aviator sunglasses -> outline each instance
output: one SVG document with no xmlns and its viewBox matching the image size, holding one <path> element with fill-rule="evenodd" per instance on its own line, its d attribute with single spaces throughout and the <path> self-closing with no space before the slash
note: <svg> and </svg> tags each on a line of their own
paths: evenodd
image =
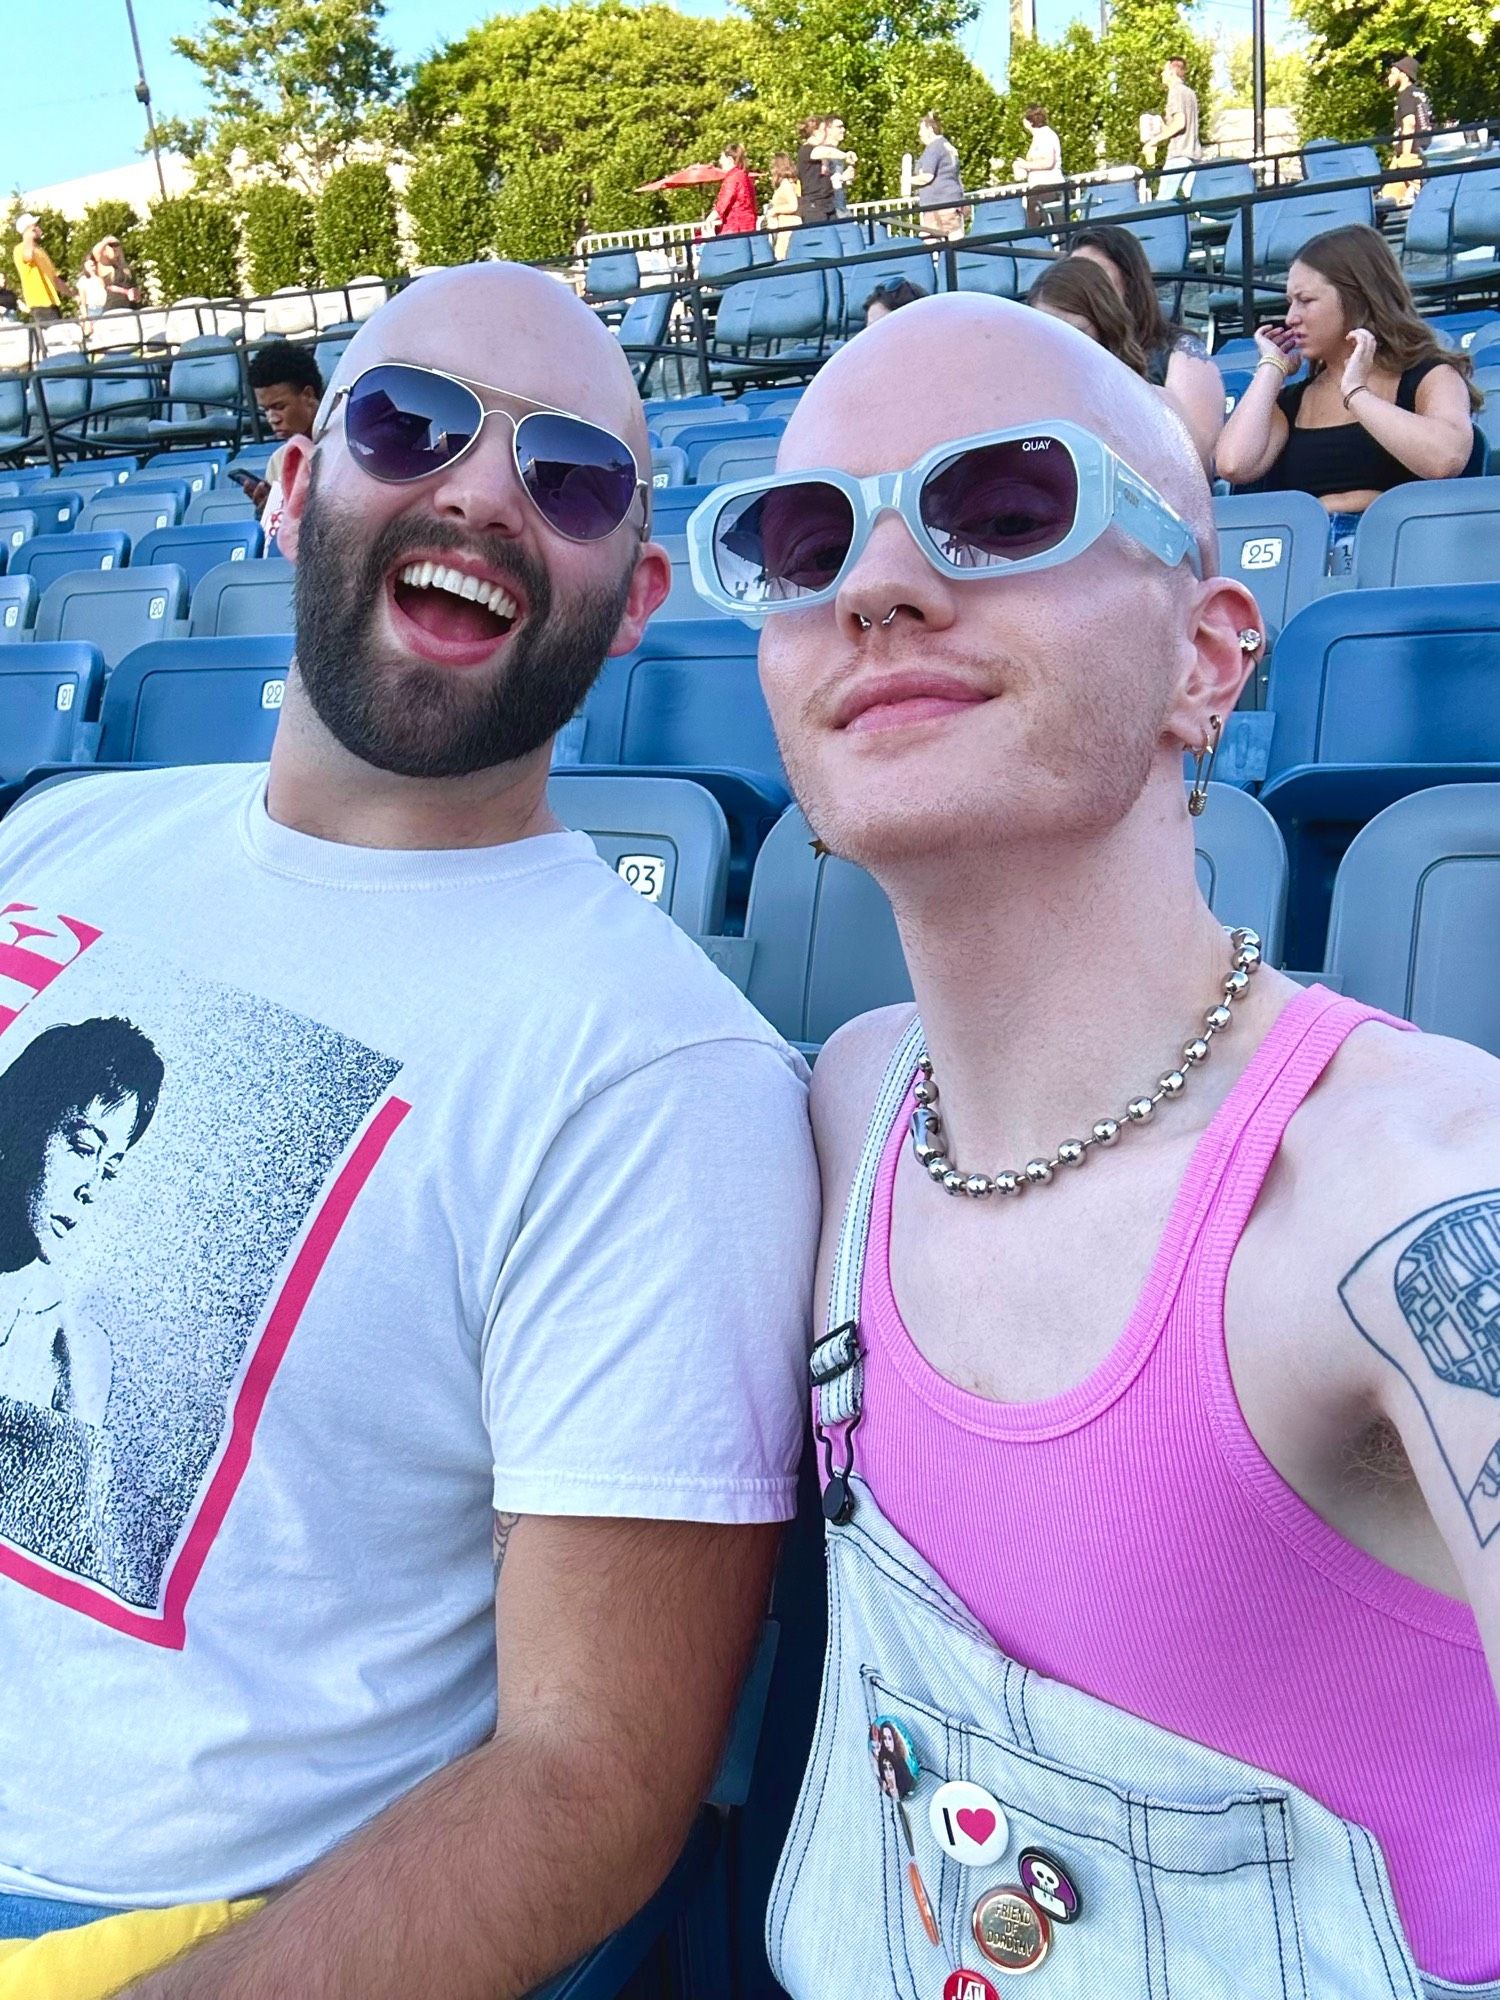
<svg viewBox="0 0 1500 2000">
<path fill-rule="evenodd" d="M 335 392 L 313 441 L 323 438 L 341 401 L 344 405 L 344 433 L 354 462 L 373 479 L 394 485 L 424 480 L 452 467 L 478 443 L 486 419 L 499 416 L 511 425 L 514 462 L 524 491 L 549 528 L 567 540 L 586 544 L 606 538 L 624 523 L 639 492 L 646 507 L 650 493 L 627 443 L 587 420 L 500 388 L 416 364 L 391 362 L 374 364 Z M 524 415 L 487 408 L 480 399 L 480 389 L 524 407 Z"/>
<path fill-rule="evenodd" d="M 928 562 L 945 576 L 972 579 L 1046 569 L 1078 557 L 1115 524 L 1170 568 L 1187 561 L 1196 577 L 1202 574 L 1195 536 L 1189 526 L 1147 483 L 1092 433 L 1061 419 L 942 444 L 905 470 L 859 478 L 838 470 L 803 471 L 739 482 L 720 489 L 698 507 L 687 524 L 694 587 L 707 602 L 748 620 L 825 603 L 834 597 L 882 514 L 897 513 Z"/>
</svg>

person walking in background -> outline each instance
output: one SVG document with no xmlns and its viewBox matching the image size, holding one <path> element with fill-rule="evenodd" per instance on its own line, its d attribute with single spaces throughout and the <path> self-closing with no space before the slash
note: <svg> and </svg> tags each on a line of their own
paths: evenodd
<svg viewBox="0 0 1500 2000">
<path fill-rule="evenodd" d="M 1397 143 L 1390 162 L 1392 170 L 1419 168 L 1434 122 L 1429 95 L 1420 85 L 1421 67 L 1414 57 L 1407 55 L 1392 62 L 1385 78 L 1387 86 L 1396 93 L 1394 126 Z M 1419 179 L 1389 182 L 1382 190 L 1383 197 L 1404 206 L 1413 202 L 1421 184 Z"/>
<path fill-rule="evenodd" d="M 1166 91 L 1166 103 L 1160 138 L 1147 144 L 1144 150 L 1147 164 L 1153 165 L 1158 144 L 1166 146 L 1163 171 L 1158 188 L 1158 199 L 1172 199 L 1179 191 L 1184 173 L 1196 163 L 1200 149 L 1200 120 L 1197 94 L 1187 82 L 1187 66 L 1184 58 L 1174 55 L 1163 67 L 1161 78 Z"/>
<path fill-rule="evenodd" d="M 798 180 L 796 163 L 790 155 L 783 151 L 773 155 L 770 171 L 772 186 L 764 217 L 764 225 L 770 235 L 774 259 L 779 260 L 786 258 L 790 241 L 790 231 L 800 223 L 800 184 Z"/>
<path fill-rule="evenodd" d="M 43 244 L 43 233 L 38 217 L 31 212 L 24 212 L 15 219 L 20 238 L 14 250 L 14 261 L 21 283 L 21 297 L 32 321 L 38 324 L 52 323 L 60 320 L 62 296 L 71 294 L 73 288 L 60 277 Z"/>
<path fill-rule="evenodd" d="M 805 225 L 831 222 L 840 209 L 848 207 L 846 189 L 852 180 L 858 155 L 844 148 L 845 126 L 842 117 L 829 115 L 805 120 L 799 129 L 801 142 L 797 153 L 797 173 L 800 186 L 799 215 Z"/>
<path fill-rule="evenodd" d="M 833 191 L 835 215 L 843 215 L 848 213 L 848 191 L 854 181 L 858 156 L 844 147 L 846 132 L 845 121 L 840 116 L 832 116 L 825 121 L 825 142 L 829 149 L 829 176 Z"/>
<path fill-rule="evenodd" d="M 1028 152 L 1013 162 L 1015 178 L 1027 186 L 1027 223 L 1033 227 L 1041 226 L 1044 210 L 1050 191 L 1062 185 L 1065 179 L 1060 138 L 1050 124 L 1047 108 L 1039 104 L 1028 105 L 1023 115 L 1029 135 Z"/>
<path fill-rule="evenodd" d="M 938 114 L 930 110 L 919 119 L 919 134 L 923 149 L 913 170 L 912 187 L 918 198 L 920 234 L 931 241 L 952 241 L 962 238 L 965 232 L 964 192 L 957 149 L 946 135 Z"/>
<path fill-rule="evenodd" d="M 106 281 L 99 271 L 96 252 L 91 250 L 83 261 L 76 285 L 81 317 L 91 319 L 106 310 L 108 291 Z"/>
<path fill-rule="evenodd" d="M 755 232 L 759 219 L 753 179 L 746 166 L 745 147 L 737 142 L 724 147 L 719 157 L 719 164 L 726 171 L 713 207 L 714 233 L 718 235 Z"/>
</svg>

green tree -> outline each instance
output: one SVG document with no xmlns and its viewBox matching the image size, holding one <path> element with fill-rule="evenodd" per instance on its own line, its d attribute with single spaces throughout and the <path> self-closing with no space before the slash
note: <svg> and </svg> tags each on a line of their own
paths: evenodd
<svg viewBox="0 0 1500 2000">
<path fill-rule="evenodd" d="M 142 253 L 154 276 L 155 296 L 164 304 L 186 297 L 234 297 L 240 290 L 238 271 L 239 233 L 237 217 L 229 203 L 204 195 L 188 194 L 153 204 L 142 232 Z"/>
<path fill-rule="evenodd" d="M 505 179 L 543 159 L 562 161 L 571 182 L 570 204 L 580 220 L 598 194 L 614 226 L 630 226 L 662 211 L 649 197 L 633 197 L 633 187 L 692 160 L 713 157 L 726 138 L 741 138 L 759 165 L 770 140 L 749 79 L 750 31 L 743 22 L 703 20 L 658 3 L 630 7 L 617 0 L 589 4 L 539 7 L 484 22 L 418 66 L 405 110 L 402 133 L 409 144 L 440 143 L 458 132 L 485 172 Z"/>
<path fill-rule="evenodd" d="M 1491 0 L 1371 0 L 1356 7 L 1351 0 L 1293 0 L 1293 13 L 1312 35 L 1299 114 L 1302 132 L 1351 142 L 1393 129 L 1395 101 L 1383 81 L 1391 60 L 1403 54 L 1415 55 L 1424 65 L 1423 87 L 1428 89 L 1437 123 L 1481 121 L 1493 115 L 1500 64 L 1500 17 Z"/>
<path fill-rule="evenodd" d="M 386 168 L 372 161 L 354 161 L 331 175 L 316 205 L 314 220 L 314 251 L 319 276 L 324 284 L 341 285 L 356 276 L 376 275 L 390 279 L 397 273 L 400 263 L 395 197 Z"/>
<path fill-rule="evenodd" d="M 830 111 L 844 116 L 857 151 L 861 134 L 873 137 L 888 117 L 904 63 L 918 49 L 949 43 L 978 16 L 978 0 L 740 0 L 752 31 L 752 77 L 759 93 L 790 130 L 799 118 Z M 872 193 L 861 175 L 860 194 Z"/>
<path fill-rule="evenodd" d="M 1307 74 L 1307 54 L 1301 46 L 1292 45 L 1283 47 L 1268 47 L 1266 58 L 1266 103 L 1271 106 L 1296 109 L 1302 98 Z M 1217 102 L 1225 108 L 1244 109 L 1253 105 L 1253 46 L 1251 36 L 1236 38 L 1228 47 L 1226 57 L 1228 89 L 1218 95 Z"/>
<path fill-rule="evenodd" d="M 565 161 L 556 156 L 541 156 L 518 167 L 507 176 L 497 203 L 497 233 L 501 253 L 505 258 L 527 262 L 557 261 L 570 256 L 579 230 L 579 199 L 577 187 Z"/>
<path fill-rule="evenodd" d="M 302 190 L 279 181 L 266 181 L 246 188 L 240 200 L 247 285 L 252 296 L 264 296 L 286 286 L 309 286 L 317 280 L 317 261 L 314 246 L 314 204 Z"/>
<path fill-rule="evenodd" d="M 1107 61 L 1098 39 L 1083 23 L 1073 22 L 1057 44 L 1026 39 L 1013 47 L 1010 67 L 1009 118 L 997 155 L 1002 159 L 1001 178 L 1009 179 L 1013 159 L 1026 151 L 1031 133 L 1022 116 L 1028 104 L 1042 104 L 1060 140 L 1064 170 L 1071 175 L 1093 172 L 1099 164 L 1099 137 L 1108 91 Z"/>
<path fill-rule="evenodd" d="M 467 144 L 452 138 L 445 143 L 422 148 L 413 163 L 403 198 L 420 263 L 447 265 L 471 262 L 493 253 L 496 239 L 496 190 L 494 181 Z"/>
<path fill-rule="evenodd" d="M 273 168 L 316 195 L 329 173 L 349 160 L 352 149 L 378 125 L 378 113 L 396 97 L 402 74 L 393 52 L 380 35 L 385 0 L 209 0 L 212 12 L 198 35 L 174 37 L 173 47 L 200 71 L 210 101 L 206 116 L 192 121 L 168 120 L 161 127 L 161 139 L 192 158 L 205 185 L 225 187 L 231 161 L 238 155 L 249 165 Z"/>
</svg>

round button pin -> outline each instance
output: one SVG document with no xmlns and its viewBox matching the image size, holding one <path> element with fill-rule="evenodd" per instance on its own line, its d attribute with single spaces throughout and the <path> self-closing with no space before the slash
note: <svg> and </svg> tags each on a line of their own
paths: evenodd
<svg viewBox="0 0 1500 2000">
<path fill-rule="evenodd" d="M 1035 1904 L 1054 1922 L 1065 1925 L 1074 1922 L 1081 1913 L 1081 1897 L 1067 1870 L 1051 1855 L 1043 1850 L 1028 1847 L 1020 1854 L 1017 1866 L 1022 1886 Z"/>
<path fill-rule="evenodd" d="M 999 2000 L 998 1992 L 991 1982 L 983 1975 L 964 1969 L 959 1969 L 950 1974 L 944 1985 L 943 2000 Z"/>
<path fill-rule="evenodd" d="M 997 1800 L 979 1785 L 954 1779 L 939 1786 L 929 1805 L 929 1822 L 934 1839 L 947 1856 L 965 1867 L 993 1866 L 1005 1853 L 1009 1839 L 1009 1824 Z"/>
<path fill-rule="evenodd" d="M 972 1918 L 973 1935 L 981 1953 L 993 1965 L 1009 1974 L 1025 1974 L 1037 1968 L 1046 1957 L 1050 1942 L 1049 1921 L 1024 1892 L 1014 1885 L 990 1890 L 976 1904 Z"/>
<path fill-rule="evenodd" d="M 914 1789 L 921 1770 L 921 1764 L 911 1737 L 903 1725 L 891 1715 L 877 1715 L 869 1727 L 868 1744 L 881 1791 L 898 1802 L 905 1799 Z"/>
</svg>

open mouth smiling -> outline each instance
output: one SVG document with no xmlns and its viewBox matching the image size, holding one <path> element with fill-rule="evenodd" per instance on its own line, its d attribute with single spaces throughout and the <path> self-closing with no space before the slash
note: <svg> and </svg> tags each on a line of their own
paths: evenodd
<svg viewBox="0 0 1500 2000">
<path fill-rule="evenodd" d="M 395 622 L 414 651 L 443 664 L 472 665 L 487 660 L 518 624 L 525 610 L 514 591 L 495 576 L 464 565 L 460 560 L 433 557 L 408 560 L 390 571 L 386 584 Z"/>
</svg>

